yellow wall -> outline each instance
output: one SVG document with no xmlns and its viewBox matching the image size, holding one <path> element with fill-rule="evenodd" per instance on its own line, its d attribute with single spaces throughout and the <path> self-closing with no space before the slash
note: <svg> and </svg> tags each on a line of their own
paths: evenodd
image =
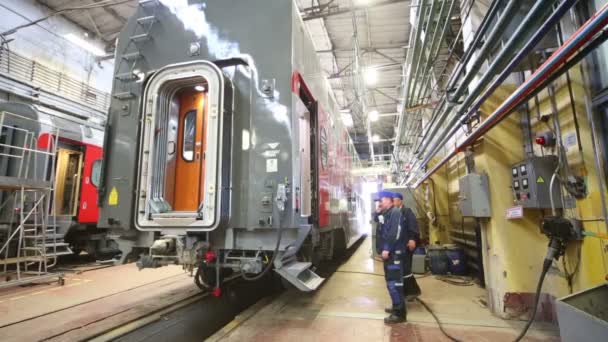
<svg viewBox="0 0 608 342">
<path fill-rule="evenodd" d="M 505 214 L 506 209 L 514 205 L 511 184 L 511 166 L 524 159 L 520 112 L 514 112 L 510 117 L 502 122 L 488 133 L 474 149 L 476 172 L 488 174 L 492 209 L 492 218 L 481 220 L 484 266 L 488 295 L 488 303 L 495 313 L 507 318 L 519 316 L 525 313 L 504 309 L 504 298 L 506 293 L 534 293 L 549 240 L 538 230 L 542 215 L 541 210 L 525 209 L 525 218 L 517 220 L 507 220 Z M 590 127 L 585 114 L 583 83 L 577 66 L 571 74 L 583 149 L 582 159 L 576 146 L 570 149 L 567 154 L 573 173 L 586 177 L 589 194 L 585 199 L 577 201 L 576 210 L 567 213 L 583 219 L 598 218 L 602 216 L 599 186 L 597 179 L 590 133 Z M 464 157 L 461 153 L 438 171 L 433 177 L 439 214 L 438 224 L 430 226 L 431 241 L 449 242 L 448 230 L 459 229 L 460 215 L 458 208 L 458 178 L 465 174 Z M 573 277 L 573 288 L 574 292 L 602 283 L 608 273 L 606 246 L 599 239 L 587 238 L 582 242 L 574 242 L 569 245 L 566 258 L 572 271 L 577 257 L 577 249 L 581 249 L 580 271 Z M 558 107 L 563 136 L 574 130 L 570 100 L 564 76 L 555 83 Z M 569 293 L 561 259 L 550 271 L 542 291 L 558 298 Z M 512 84 L 499 88 L 481 109 L 482 117 L 487 116 L 511 94 L 516 85 Z M 547 90 L 539 95 L 541 113 L 551 113 Z M 601 222 L 585 222 L 585 229 L 605 232 L 605 225 Z M 546 130 L 547 126 L 534 118 L 532 122 L 533 134 Z M 533 100 L 529 104 L 532 118 L 537 115 Z M 536 155 L 540 155 L 540 150 L 535 148 Z M 425 191 L 426 184 L 418 190 Z M 550 216 L 550 209 L 544 213 Z M 545 154 L 552 153 L 545 149 Z"/>
</svg>

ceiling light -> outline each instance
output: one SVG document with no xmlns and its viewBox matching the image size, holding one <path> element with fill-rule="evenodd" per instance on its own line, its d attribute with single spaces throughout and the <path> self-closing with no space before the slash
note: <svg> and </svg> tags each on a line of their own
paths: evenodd
<svg viewBox="0 0 608 342">
<path fill-rule="evenodd" d="M 345 111 L 341 112 L 341 115 L 343 123 L 347 128 L 353 127 L 354 123 L 353 120 L 352 115 L 349 111 L 343 112 Z"/>
<path fill-rule="evenodd" d="M 373 122 L 377 121 L 379 118 L 379 112 L 376 110 L 372 110 L 369 114 L 369 120 Z"/>
<path fill-rule="evenodd" d="M 96 56 L 100 57 L 106 55 L 105 51 L 102 49 L 96 46 L 90 42 L 72 33 L 67 33 L 69 34 L 64 35 L 64 38 L 83 49 L 91 53 Z"/>
<path fill-rule="evenodd" d="M 203 92 L 207 89 L 202 85 L 197 85 L 193 88 L 197 91 L 199 92 Z"/>
<path fill-rule="evenodd" d="M 372 137 L 372 141 L 375 142 L 379 142 L 380 140 L 380 139 L 379 135 L 375 134 Z"/>
<path fill-rule="evenodd" d="M 373 68 L 369 67 L 364 70 L 364 79 L 366 83 L 366 84 L 371 85 L 375 84 L 377 82 L 378 76 L 377 70 Z"/>
</svg>

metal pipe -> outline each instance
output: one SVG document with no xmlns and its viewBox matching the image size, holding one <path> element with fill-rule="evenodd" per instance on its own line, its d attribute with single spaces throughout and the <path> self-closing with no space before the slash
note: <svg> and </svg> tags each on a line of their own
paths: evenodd
<svg viewBox="0 0 608 342">
<path fill-rule="evenodd" d="M 406 98 L 406 107 L 410 106 L 409 98 L 415 88 L 417 82 L 418 70 L 426 42 L 426 38 L 422 45 L 423 46 L 419 46 L 420 34 L 422 30 L 422 25 L 426 14 L 424 10 L 425 6 L 424 7 L 425 0 L 420 0 L 421 4 L 417 11 L 419 13 L 417 26 L 416 29 L 416 39 L 414 43 L 415 45 L 414 56 L 413 56 L 416 61 L 415 66 L 413 70 L 413 77 L 410 71 L 410 79 L 413 79 L 413 83 L 408 81 L 408 98 Z M 435 4 L 435 0 L 432 1 L 431 8 L 431 14 L 434 9 Z M 429 16 L 429 22 L 430 20 L 430 14 Z"/>
<path fill-rule="evenodd" d="M 592 144 L 594 152 L 594 156 L 596 167 L 596 172 L 599 184 L 599 190 L 601 198 L 602 205 L 603 219 L 605 225 L 606 233 L 608 233 L 608 211 L 606 197 L 604 187 L 604 181 L 602 175 L 602 167 L 599 152 L 598 140 L 596 134 L 596 127 L 593 118 L 592 110 L 589 98 L 585 95 L 585 105 L 587 114 L 587 118 L 591 126 L 591 136 Z"/>
<path fill-rule="evenodd" d="M 428 77 L 424 81 L 423 85 L 421 89 L 423 90 L 422 97 L 418 94 L 415 104 L 419 103 L 423 103 L 428 93 L 429 88 L 428 85 L 433 74 L 432 71 L 432 67 L 437 59 L 441 50 L 441 44 L 443 41 L 447 32 L 447 27 L 450 21 L 451 14 L 456 0 L 453 0 L 450 5 L 446 17 L 442 30 L 442 35 L 438 41 L 438 45 L 434 53 L 431 49 L 432 56 L 434 56 L 431 63 L 429 63 L 427 70 L 425 74 L 429 73 Z M 440 12 L 440 17 L 443 16 L 443 5 L 441 14 Z"/>
<path fill-rule="evenodd" d="M 524 45 L 496 79 L 491 84 L 487 89 L 477 100 L 463 117 L 467 118 L 477 111 L 481 106 L 493 93 L 511 73 L 511 70 L 524 60 L 527 56 L 553 27 L 567 12 L 578 0 L 564 0 L 533 35 L 528 42 Z M 428 161 L 434 154 L 438 147 L 443 145 L 455 134 L 458 129 L 458 120 L 460 116 L 456 114 L 447 126 L 450 131 L 437 140 L 436 144 L 432 147 L 427 155 L 426 161 Z M 478 85 L 465 102 L 460 110 L 466 109 L 473 95 L 485 85 L 489 78 L 487 73 L 478 84 Z M 534 12 L 542 10 L 542 5 L 535 5 L 536 11 L 530 11 L 523 23 L 518 28 L 516 33 L 521 33 L 522 26 L 526 25 L 531 16 L 537 15 Z M 509 41 L 511 43 L 516 36 L 515 33 Z M 496 66 L 496 61 L 491 65 Z"/>
<path fill-rule="evenodd" d="M 558 78 L 568 70 L 578 63 L 588 54 L 608 39 L 608 30 L 606 30 L 585 47 L 581 52 L 563 64 L 564 65 L 548 77 L 548 78 L 538 85 L 520 101 L 522 103 L 530 100 L 535 97 L 543 89 Z M 459 152 L 457 149 L 452 156 L 446 156 L 441 162 L 442 164 L 446 162 Z M 427 176 L 437 171 L 434 166 L 434 170 L 428 172 L 423 176 Z M 506 115 L 511 113 L 515 106 L 509 110 Z M 421 165 L 426 165 L 430 159 L 420 164 Z"/>
<path fill-rule="evenodd" d="M 520 1 L 509 1 L 500 17 L 490 32 L 486 40 L 480 50 L 478 56 L 468 70 L 478 70 L 487 58 L 491 51 L 495 46 L 495 42 L 499 40 L 504 32 L 519 9 Z M 451 102 L 457 102 L 463 94 L 475 75 L 473 72 L 468 72 L 465 76 L 455 93 Z"/>
<path fill-rule="evenodd" d="M 406 60 L 403 65 L 403 77 L 401 94 L 400 99 L 402 99 L 399 105 L 399 110 L 400 115 L 398 119 L 396 137 L 397 135 L 397 144 L 395 144 L 395 148 L 398 152 L 401 134 L 404 126 L 404 110 L 407 105 L 407 98 L 409 94 L 410 77 L 407 73 L 411 73 L 412 70 L 407 68 L 408 60 L 410 67 L 413 63 L 414 57 L 415 55 L 419 30 L 418 28 L 410 30 L 410 35 L 409 39 L 410 45 L 413 45 L 411 49 L 408 49 Z M 417 11 L 419 12 L 421 7 L 418 7 Z"/>
<path fill-rule="evenodd" d="M 436 164 L 417 181 L 414 187 L 418 186 L 435 172 L 455 155 L 466 147 L 472 144 L 503 119 L 517 106 L 523 102 L 534 96 L 535 93 L 541 90 L 540 85 L 547 84 L 548 80 L 555 79 L 573 65 L 568 65 L 566 69 L 562 68 L 557 72 L 554 71 L 587 42 L 591 41 L 587 47 L 573 58 L 578 61 L 598 46 L 602 42 L 608 38 L 607 30 L 601 36 L 593 37 L 608 24 L 608 3 L 597 12 L 567 40 L 565 44 L 555 51 L 538 69 L 530 78 L 527 82 L 523 84 L 506 100 L 460 144 L 459 144 L 455 150 L 447 154 L 441 161 Z"/>
<path fill-rule="evenodd" d="M 464 54 L 460 62 L 457 66 L 455 71 L 451 75 L 446 84 L 446 89 L 452 89 L 453 87 L 452 83 L 459 78 L 460 74 L 465 66 L 469 61 L 477 47 L 482 37 L 483 37 L 490 26 L 489 25 L 498 13 L 499 5 L 501 2 L 501 0 L 494 0 L 491 4 L 486 15 L 484 17 L 476 33 L 473 38 L 473 40 Z"/>
<path fill-rule="evenodd" d="M 519 1 L 509 1 L 504 11 L 490 32 L 477 57 L 469 69 L 472 70 L 478 70 L 483 62 L 486 60 L 491 50 L 495 45 L 494 43 L 499 40 L 504 31 L 510 22 L 515 13 L 519 8 Z M 469 84 L 476 73 L 472 72 L 467 73 L 455 92 L 452 98 L 446 93 L 448 100 L 448 105 L 445 111 L 441 112 L 438 122 L 434 127 L 432 127 L 431 137 L 436 137 L 439 129 L 441 125 L 464 93 Z M 417 152 L 423 152 L 431 142 L 431 140 L 425 141 Z M 494 75 L 493 70 L 489 68 L 486 73 L 492 76 Z M 471 92 L 470 96 L 476 97 L 480 94 Z M 455 115 L 450 121 L 454 122 Z"/>
<path fill-rule="evenodd" d="M 437 42 L 437 35 L 442 18 L 444 14 L 445 5 L 448 0 L 443 0 L 440 9 L 439 13 L 439 17 L 434 27 L 433 34 L 431 40 L 431 44 L 429 50 L 428 58 L 425 57 L 425 64 L 422 70 L 422 85 L 426 85 L 429 78 L 427 74 L 428 74 L 430 67 L 434 63 L 433 59 L 435 47 Z M 414 88 L 411 97 L 410 105 L 414 106 L 418 104 L 418 100 L 422 87 L 417 87 L 419 88 Z M 430 26 L 431 20 L 433 16 L 434 12 L 434 8 L 432 6 L 431 11 L 429 17 L 429 21 L 426 27 Z M 441 42 L 444 37 L 443 32 L 442 35 L 439 39 L 439 47 L 441 44 Z M 453 5 L 454 0 L 452 0 Z"/>
</svg>

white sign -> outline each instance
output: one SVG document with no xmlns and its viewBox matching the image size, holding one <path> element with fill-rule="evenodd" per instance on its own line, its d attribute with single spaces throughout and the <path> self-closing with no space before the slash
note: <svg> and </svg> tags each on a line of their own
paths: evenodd
<svg viewBox="0 0 608 342">
<path fill-rule="evenodd" d="M 523 206 L 519 205 L 521 206 L 517 206 L 509 208 L 506 211 L 506 218 L 509 219 L 519 219 L 523 217 Z"/>
<path fill-rule="evenodd" d="M 271 173 L 278 172 L 278 159 L 274 158 L 275 159 L 267 159 L 266 162 L 266 171 L 267 173 Z"/>
</svg>

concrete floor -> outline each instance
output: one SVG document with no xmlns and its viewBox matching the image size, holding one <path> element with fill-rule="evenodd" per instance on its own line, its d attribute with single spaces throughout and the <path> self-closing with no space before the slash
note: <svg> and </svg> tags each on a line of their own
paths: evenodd
<svg viewBox="0 0 608 342">
<path fill-rule="evenodd" d="M 223 334 L 223 341 L 367 341 L 449 341 L 440 331 L 431 315 L 418 302 L 408 303 L 408 323 L 390 326 L 384 324 L 384 307 L 390 303 L 382 273 L 381 263 L 369 257 L 371 244 L 368 238 L 358 249 L 353 256 L 330 277 L 318 292 L 310 294 L 289 291 L 282 294 L 227 334 Z M 502 320 L 492 315 L 479 299 L 485 299 L 485 290 L 476 286 L 467 287 L 450 285 L 430 276 L 418 279 L 423 293 L 422 298 L 434 310 L 448 331 L 455 337 L 465 341 L 512 341 L 524 322 Z M 526 341 L 559 341 L 557 327 L 546 324 L 535 324 L 527 336 Z M 367 272 L 377 274 L 373 275 L 352 272 Z"/>
<path fill-rule="evenodd" d="M 159 308 L 201 292 L 179 266 L 174 266 L 138 271 L 134 263 L 119 266 L 100 269 L 80 274 L 67 274 L 65 285 L 60 287 L 56 282 L 25 287 L 13 287 L 0 291 L 0 340 L 4 342 L 13 341 L 37 341 L 41 340 L 72 341 L 85 339 L 113 326 L 135 319 Z"/>
</svg>

